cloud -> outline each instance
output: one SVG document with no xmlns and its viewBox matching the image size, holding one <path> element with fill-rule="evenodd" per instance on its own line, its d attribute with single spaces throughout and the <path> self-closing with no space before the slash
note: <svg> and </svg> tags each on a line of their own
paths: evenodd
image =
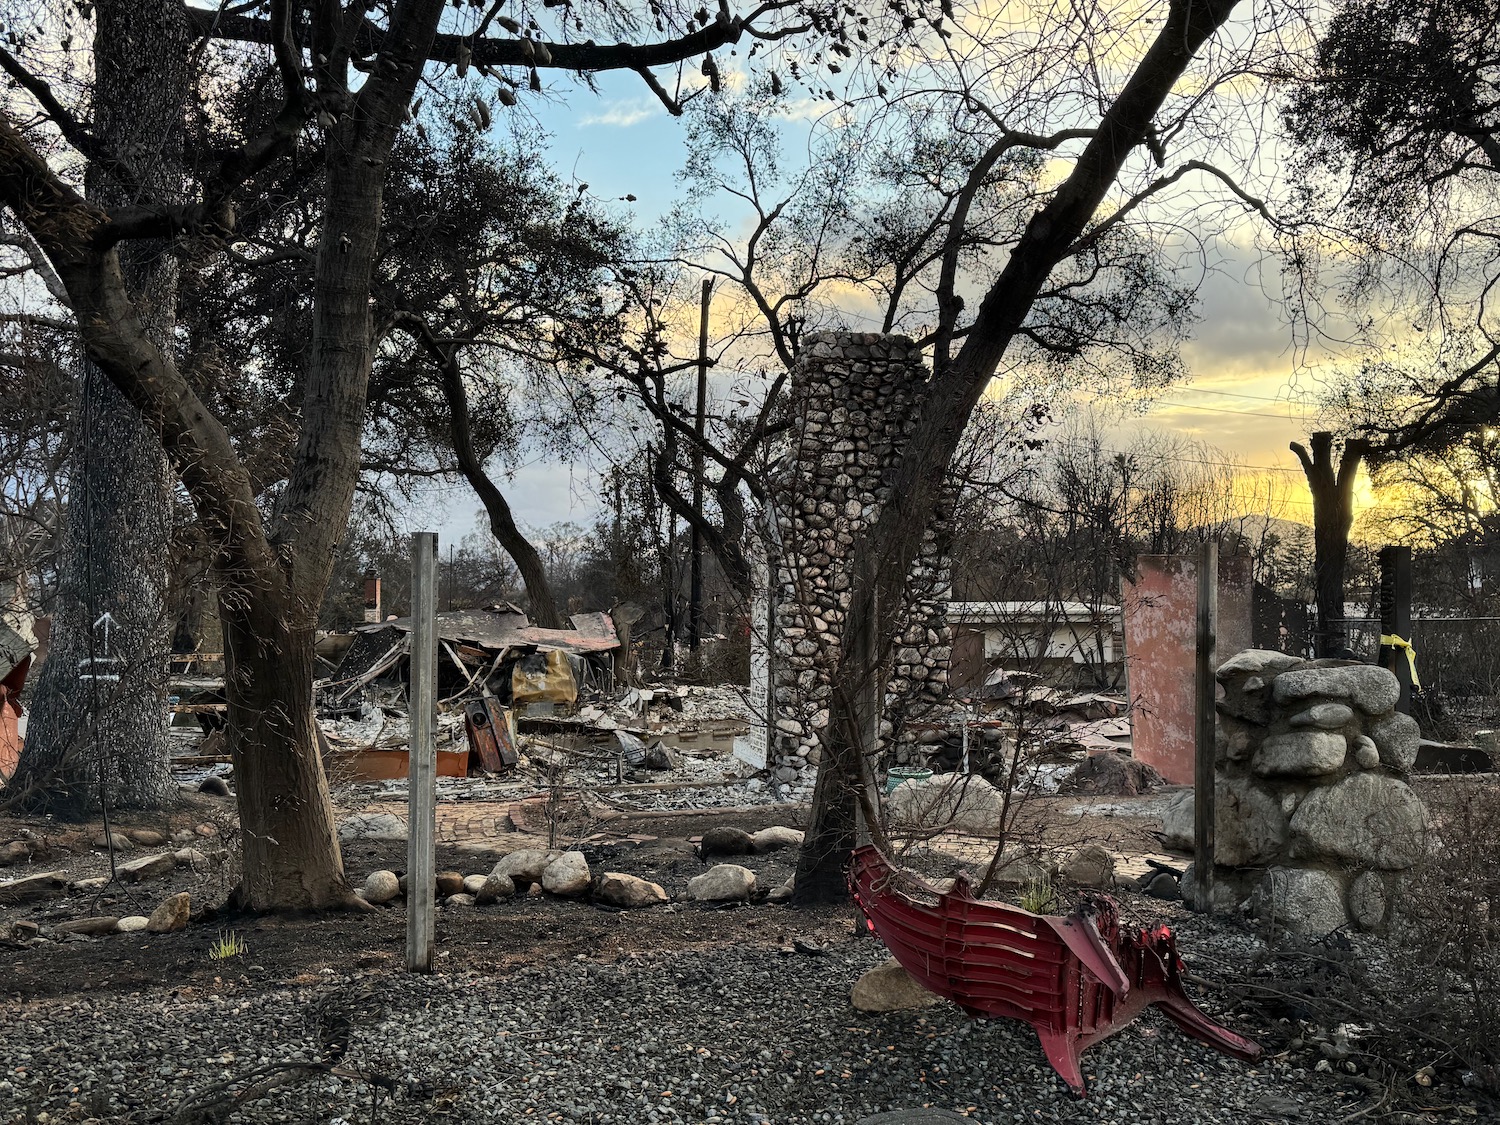
<svg viewBox="0 0 1500 1125">
<path fill-rule="evenodd" d="M 600 113 L 587 115 L 579 119 L 577 123 L 578 127 L 603 126 L 627 128 L 661 115 L 662 108 L 658 103 L 641 100 L 616 102 Z"/>
</svg>

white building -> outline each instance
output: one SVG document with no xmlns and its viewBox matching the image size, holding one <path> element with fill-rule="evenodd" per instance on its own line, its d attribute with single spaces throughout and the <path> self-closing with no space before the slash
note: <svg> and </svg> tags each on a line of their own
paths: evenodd
<svg viewBox="0 0 1500 1125">
<path fill-rule="evenodd" d="M 982 685 L 985 671 L 996 666 L 1025 671 L 1041 661 L 1068 661 L 1082 665 L 1110 664 L 1116 660 L 1115 636 L 1121 629 L 1120 607 L 1109 604 L 1093 606 L 1077 601 L 949 602 L 948 619 L 954 631 L 953 684 L 960 689 Z"/>
</svg>

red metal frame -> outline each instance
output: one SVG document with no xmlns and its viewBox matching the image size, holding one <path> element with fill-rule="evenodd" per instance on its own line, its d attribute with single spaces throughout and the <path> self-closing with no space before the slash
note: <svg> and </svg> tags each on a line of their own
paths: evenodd
<svg viewBox="0 0 1500 1125">
<path fill-rule="evenodd" d="M 893 867 L 873 845 L 855 850 L 849 868 L 850 888 L 868 923 L 900 964 L 928 990 L 953 1000 L 971 1016 L 1015 1018 L 1031 1024 L 1052 1067 L 1079 1095 L 1085 1093 L 1079 1058 L 1084 1050 L 1128 1025 L 1148 1006 L 1157 1005 L 1183 1032 L 1225 1053 L 1252 1062 L 1262 1048 L 1207 1018 L 1184 992 L 1180 976 L 1183 966 L 1168 926 L 1121 934 L 1116 903 L 1105 895 L 1093 896 L 1067 917 L 1034 914 L 1008 904 L 975 899 L 966 880 L 958 878 L 951 889 L 942 893 L 912 874 Z"/>
</svg>

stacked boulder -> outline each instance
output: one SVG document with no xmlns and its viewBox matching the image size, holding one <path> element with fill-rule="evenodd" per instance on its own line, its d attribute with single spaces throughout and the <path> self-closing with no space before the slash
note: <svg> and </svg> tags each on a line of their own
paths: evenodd
<svg viewBox="0 0 1500 1125">
<path fill-rule="evenodd" d="M 1396 711 L 1400 686 L 1385 668 L 1341 661 L 1306 661 L 1278 652 L 1249 649 L 1224 664 L 1216 674 L 1222 688 L 1217 725 L 1214 908 L 1228 911 L 1248 902 L 1256 913 L 1305 932 L 1326 932 L 1349 923 L 1367 931 L 1384 928 L 1404 877 L 1424 853 L 1429 820 L 1422 801 L 1404 780 L 1415 760 L 1420 736 L 1416 721 Z M 1191 801 L 1187 801 L 1168 817 L 1167 836 L 1191 834 Z M 1192 869 L 1183 892 L 1192 901 Z"/>
<path fill-rule="evenodd" d="M 903 454 L 915 394 L 928 379 L 919 347 L 907 337 L 869 333 L 820 332 L 804 338 L 792 381 L 792 423 L 788 446 L 771 477 L 775 537 L 772 704 L 768 766 L 778 787 L 806 784 L 819 755 L 819 740 L 829 721 L 828 705 L 851 597 L 852 547 L 873 526 L 890 494 L 889 474 Z M 905 720 L 920 718 L 946 698 L 951 635 L 945 612 L 950 590 L 946 552 L 949 512 L 945 506 L 931 518 L 908 581 L 880 736 L 901 746 L 914 740 L 904 733 Z"/>
</svg>

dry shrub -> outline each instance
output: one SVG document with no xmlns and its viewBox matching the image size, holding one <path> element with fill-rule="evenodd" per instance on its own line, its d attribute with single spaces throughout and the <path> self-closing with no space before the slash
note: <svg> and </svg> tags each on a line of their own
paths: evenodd
<svg viewBox="0 0 1500 1125">
<path fill-rule="evenodd" d="M 1422 787 L 1435 824 L 1428 855 L 1412 873 L 1398 902 L 1393 936 L 1404 954 L 1399 963 L 1411 977 L 1409 993 L 1422 1011 L 1410 1013 L 1448 1043 L 1484 1089 L 1500 1093 L 1500 781 L 1492 776 L 1447 780 Z"/>
</svg>

